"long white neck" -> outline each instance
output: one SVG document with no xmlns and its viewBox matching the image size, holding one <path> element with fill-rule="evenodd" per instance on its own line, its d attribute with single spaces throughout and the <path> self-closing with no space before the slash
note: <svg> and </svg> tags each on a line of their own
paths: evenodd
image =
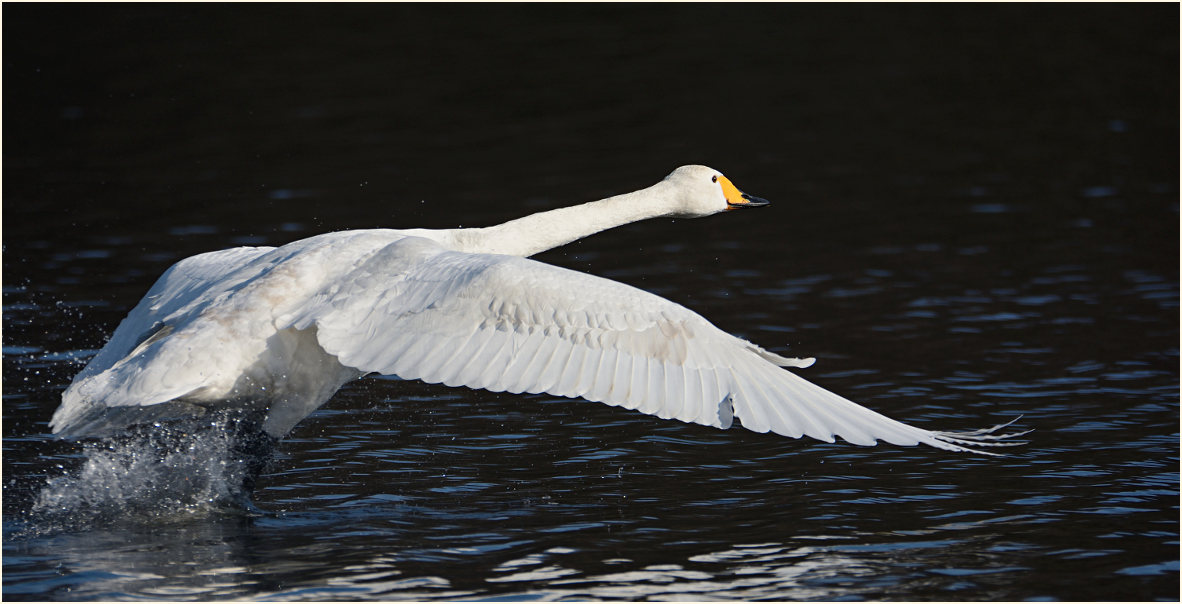
<svg viewBox="0 0 1182 604">
<path fill-rule="evenodd" d="M 672 188 L 667 182 L 663 181 L 645 189 L 579 205 L 537 213 L 494 226 L 483 228 L 455 229 L 448 232 L 453 245 L 459 251 L 529 256 L 560 246 L 601 231 L 645 219 L 676 214 Z"/>
</svg>

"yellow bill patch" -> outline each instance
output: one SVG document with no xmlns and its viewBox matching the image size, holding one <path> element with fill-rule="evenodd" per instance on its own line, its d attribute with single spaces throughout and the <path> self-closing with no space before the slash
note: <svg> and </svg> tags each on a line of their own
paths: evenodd
<svg viewBox="0 0 1182 604">
<path fill-rule="evenodd" d="M 726 177 L 719 175 L 718 180 L 728 204 L 735 205 L 742 205 L 747 203 L 742 194 Z"/>
</svg>

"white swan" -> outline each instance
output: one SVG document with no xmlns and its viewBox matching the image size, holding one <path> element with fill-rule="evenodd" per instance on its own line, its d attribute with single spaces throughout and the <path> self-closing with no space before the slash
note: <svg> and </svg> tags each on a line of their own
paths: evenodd
<svg viewBox="0 0 1182 604">
<path fill-rule="evenodd" d="M 854 444 L 871 445 L 881 440 L 900 445 L 925 444 L 947 450 L 980 452 L 970 447 L 1000 445 L 999 426 L 966 434 L 930 431 L 897 422 L 825 390 L 784 369 L 809 367 L 814 359 L 785 358 L 722 331 L 697 314 L 673 302 L 620 283 L 532 261 L 524 258 L 611 227 L 659 216 L 697 217 L 768 203 L 742 193 L 719 172 L 703 166 L 683 166 L 650 188 L 589 203 L 535 214 L 492 227 L 442 230 L 358 230 L 323 234 L 278 247 L 243 247 L 202 254 L 181 261 L 166 271 L 64 393 L 50 427 L 62 437 L 101 436 L 133 424 L 174 416 L 199 415 L 217 406 L 255 407 L 266 414 L 263 429 L 277 439 L 325 402 L 346 382 L 371 372 L 494 391 L 545 393 L 606 403 L 664 417 L 727 429 L 736 415 L 747 429 L 834 442 L 834 434 Z"/>
</svg>

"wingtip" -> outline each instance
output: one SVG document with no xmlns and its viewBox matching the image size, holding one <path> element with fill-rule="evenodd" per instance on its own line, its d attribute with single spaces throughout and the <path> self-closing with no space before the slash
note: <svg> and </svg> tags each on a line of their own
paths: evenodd
<svg viewBox="0 0 1182 604">
<path fill-rule="evenodd" d="M 933 436 L 942 444 L 950 445 L 961 451 L 990 456 L 1000 456 L 1004 454 L 991 451 L 985 451 L 978 449 L 982 447 L 1013 447 L 1029 444 L 1029 440 L 1013 440 L 1031 433 L 1035 429 L 1029 429 L 1015 432 L 1003 433 L 998 433 L 1020 420 L 1022 416 L 1018 416 L 1010 421 L 987 428 L 963 432 L 932 432 Z"/>
</svg>

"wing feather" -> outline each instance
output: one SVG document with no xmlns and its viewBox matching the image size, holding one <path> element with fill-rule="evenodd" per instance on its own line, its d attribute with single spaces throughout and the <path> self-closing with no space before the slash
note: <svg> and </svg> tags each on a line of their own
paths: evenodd
<svg viewBox="0 0 1182 604">
<path fill-rule="evenodd" d="M 530 330 L 523 339 L 520 348 L 514 356 L 512 362 L 505 372 L 505 391 L 513 393 L 522 393 L 529 387 L 533 374 L 530 369 L 540 354 L 550 341 L 546 339 L 544 333 L 540 330 Z"/>
<path fill-rule="evenodd" d="M 420 370 L 423 375 L 423 381 L 430 383 L 443 383 L 449 378 L 455 375 L 458 368 L 455 361 L 458 352 L 462 350 L 471 339 L 475 332 L 464 334 L 453 337 L 443 337 L 440 342 L 434 344 L 432 348 L 423 359 Z"/>
<path fill-rule="evenodd" d="M 698 369 L 686 373 L 685 391 L 691 394 L 687 400 L 682 413 L 675 418 L 688 422 L 697 422 L 705 414 L 704 404 L 713 389 L 706 384 L 706 372 Z"/>
<path fill-rule="evenodd" d="M 657 416 L 666 419 L 678 417 L 684 407 L 685 400 L 688 395 L 685 389 L 684 371 L 682 366 L 675 364 L 666 364 L 664 368 L 664 388 L 661 394 L 662 404 L 658 407 Z"/>
<path fill-rule="evenodd" d="M 648 359 L 637 355 L 629 354 L 628 371 L 622 385 L 626 387 L 625 399 L 627 403 L 627 409 L 639 410 L 648 388 Z"/>
<path fill-rule="evenodd" d="M 587 348 L 577 342 L 573 342 L 570 355 L 565 359 L 557 384 L 552 388 L 553 393 L 561 396 L 576 397 L 580 395 L 580 382 L 583 376 L 584 366 L 588 352 Z"/>
<path fill-rule="evenodd" d="M 596 402 L 604 402 L 610 398 L 613 383 L 619 358 L 619 350 L 605 349 L 599 360 L 599 364 L 596 370 L 593 382 L 585 396 L 589 400 Z"/>
<path fill-rule="evenodd" d="M 647 374 L 644 384 L 643 398 L 638 410 L 645 413 L 656 415 L 661 410 L 662 394 L 665 378 L 664 379 L 665 368 L 660 359 L 650 357 L 644 359 L 647 370 Z"/>
<path fill-rule="evenodd" d="M 509 332 L 495 331 L 489 345 L 485 347 L 481 355 L 474 362 L 480 372 L 477 378 L 470 387 L 481 388 L 497 391 L 498 389 L 490 387 L 502 377 L 512 358 L 513 352 L 513 334 Z"/>
</svg>

